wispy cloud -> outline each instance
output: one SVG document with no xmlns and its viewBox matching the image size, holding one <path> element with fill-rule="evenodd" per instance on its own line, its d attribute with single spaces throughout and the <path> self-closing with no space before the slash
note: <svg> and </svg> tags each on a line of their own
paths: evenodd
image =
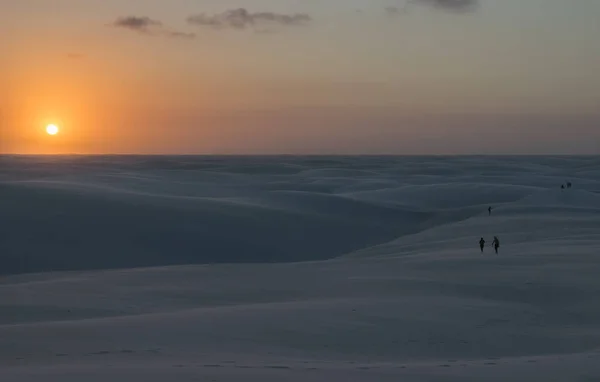
<svg viewBox="0 0 600 382">
<path fill-rule="evenodd" d="M 420 3 L 420 4 L 433 6 L 444 10 L 459 11 L 469 11 L 474 9 L 478 5 L 479 1 L 477 0 L 409 0 L 409 3 Z"/>
<path fill-rule="evenodd" d="M 303 26 L 309 24 L 312 20 L 310 15 L 303 13 L 285 14 L 270 12 L 251 12 L 244 8 L 238 8 L 211 15 L 204 14 L 204 13 L 188 17 L 187 21 L 191 25 L 221 29 L 235 29 L 240 30 L 254 28 L 258 29 L 278 26 L 282 27 L 295 26 Z"/>
<path fill-rule="evenodd" d="M 405 0 L 401 5 L 393 6 L 389 6 L 384 9 L 386 14 L 391 16 L 395 16 L 406 13 L 411 5 L 422 5 L 429 6 L 446 11 L 465 12 L 474 10 L 479 4 L 479 0 Z"/>
<path fill-rule="evenodd" d="M 110 25 L 114 27 L 126 29 L 140 33 L 150 35 L 184 39 L 191 39 L 197 36 L 193 33 L 189 33 L 173 30 L 167 27 L 162 22 L 146 17 L 128 16 L 126 17 L 120 17 L 112 23 Z"/>
<path fill-rule="evenodd" d="M 196 33 L 191 33 L 176 31 L 163 31 L 163 35 L 173 38 L 190 39 L 192 39 L 196 37 Z"/>
<path fill-rule="evenodd" d="M 128 16 L 119 18 L 112 24 L 113 26 L 132 30 L 140 32 L 149 33 L 156 28 L 162 28 L 162 22 L 158 21 L 145 17 Z"/>
</svg>

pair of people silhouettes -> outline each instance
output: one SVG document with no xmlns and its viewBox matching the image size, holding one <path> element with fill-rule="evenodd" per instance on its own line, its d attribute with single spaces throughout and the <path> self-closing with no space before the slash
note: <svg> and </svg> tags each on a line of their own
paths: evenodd
<svg viewBox="0 0 600 382">
<path fill-rule="evenodd" d="M 499 240 L 497 236 L 494 236 L 494 238 L 492 244 L 494 248 L 496 254 L 498 254 L 498 250 L 500 243 L 499 245 Z M 486 241 L 485 241 L 483 237 L 482 237 L 479 242 L 481 252 L 483 253 Z"/>
</svg>

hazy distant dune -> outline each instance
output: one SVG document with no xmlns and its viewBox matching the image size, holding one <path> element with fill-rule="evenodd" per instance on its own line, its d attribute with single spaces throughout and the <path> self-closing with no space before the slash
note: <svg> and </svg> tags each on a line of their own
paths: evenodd
<svg viewBox="0 0 600 382">
<path fill-rule="evenodd" d="M 591 209 L 600 209 L 600 194 L 595 193 L 583 190 L 574 189 L 561 191 L 563 190 L 546 190 L 534 193 L 518 201 L 518 205 L 545 206 L 549 209 L 556 207 L 575 207 Z"/>
<path fill-rule="evenodd" d="M 382 175 L 376 172 L 358 169 L 348 168 L 323 168 L 321 169 L 308 169 L 303 171 L 298 174 L 298 176 L 310 178 L 314 179 L 343 178 L 362 178 L 367 177 L 371 178 L 374 176 L 378 176 Z"/>
<path fill-rule="evenodd" d="M 397 188 L 354 193 L 349 195 L 357 199 L 378 201 L 416 207 L 431 210 L 450 208 L 458 208 L 479 205 L 483 207 L 482 211 L 487 208 L 486 204 L 506 203 L 518 200 L 538 190 L 537 188 L 527 186 L 470 183 L 436 183 L 425 185 L 410 185 Z"/>
</svg>

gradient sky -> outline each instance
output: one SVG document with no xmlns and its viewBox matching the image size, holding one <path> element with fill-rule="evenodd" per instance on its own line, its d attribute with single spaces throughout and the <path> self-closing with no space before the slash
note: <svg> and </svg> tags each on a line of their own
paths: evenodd
<svg viewBox="0 0 600 382">
<path fill-rule="evenodd" d="M 600 0 L 481 0 L 476 7 L 463 10 L 438 5 L 449 0 L 415 0 L 406 8 L 403 0 L 0 0 L 0 151 L 22 153 L 324 154 L 483 154 L 600 153 Z M 255 25 L 240 29 L 226 23 L 216 28 L 220 13 L 241 7 L 254 14 Z M 47 123 L 60 124 L 62 131 L 54 138 L 43 132 Z M 189 23 L 188 17 L 203 15 L 204 25 Z M 307 14 L 297 21 L 292 15 Z M 276 21 L 262 23 L 267 16 Z"/>
</svg>

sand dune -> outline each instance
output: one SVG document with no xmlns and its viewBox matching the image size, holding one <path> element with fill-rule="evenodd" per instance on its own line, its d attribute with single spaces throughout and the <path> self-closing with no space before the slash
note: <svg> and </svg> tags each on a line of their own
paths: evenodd
<svg viewBox="0 0 600 382">
<path fill-rule="evenodd" d="M 346 158 L 342 157 L 220 158 L 88 157 L 57 158 L 11 157 L 0 172 L 0 373 L 1 381 L 189 381 L 202 380 L 233 381 L 600 381 L 600 310 L 596 304 L 600 288 L 600 228 L 599 159 L 591 157 Z M 488 246 L 482 256 L 476 243 L 482 235 L 489 243 L 495 234 L 502 240 L 499 256 Z M 571 180 L 575 188 L 561 191 L 560 184 Z M 487 205 L 495 206 L 489 217 Z"/>
</svg>

